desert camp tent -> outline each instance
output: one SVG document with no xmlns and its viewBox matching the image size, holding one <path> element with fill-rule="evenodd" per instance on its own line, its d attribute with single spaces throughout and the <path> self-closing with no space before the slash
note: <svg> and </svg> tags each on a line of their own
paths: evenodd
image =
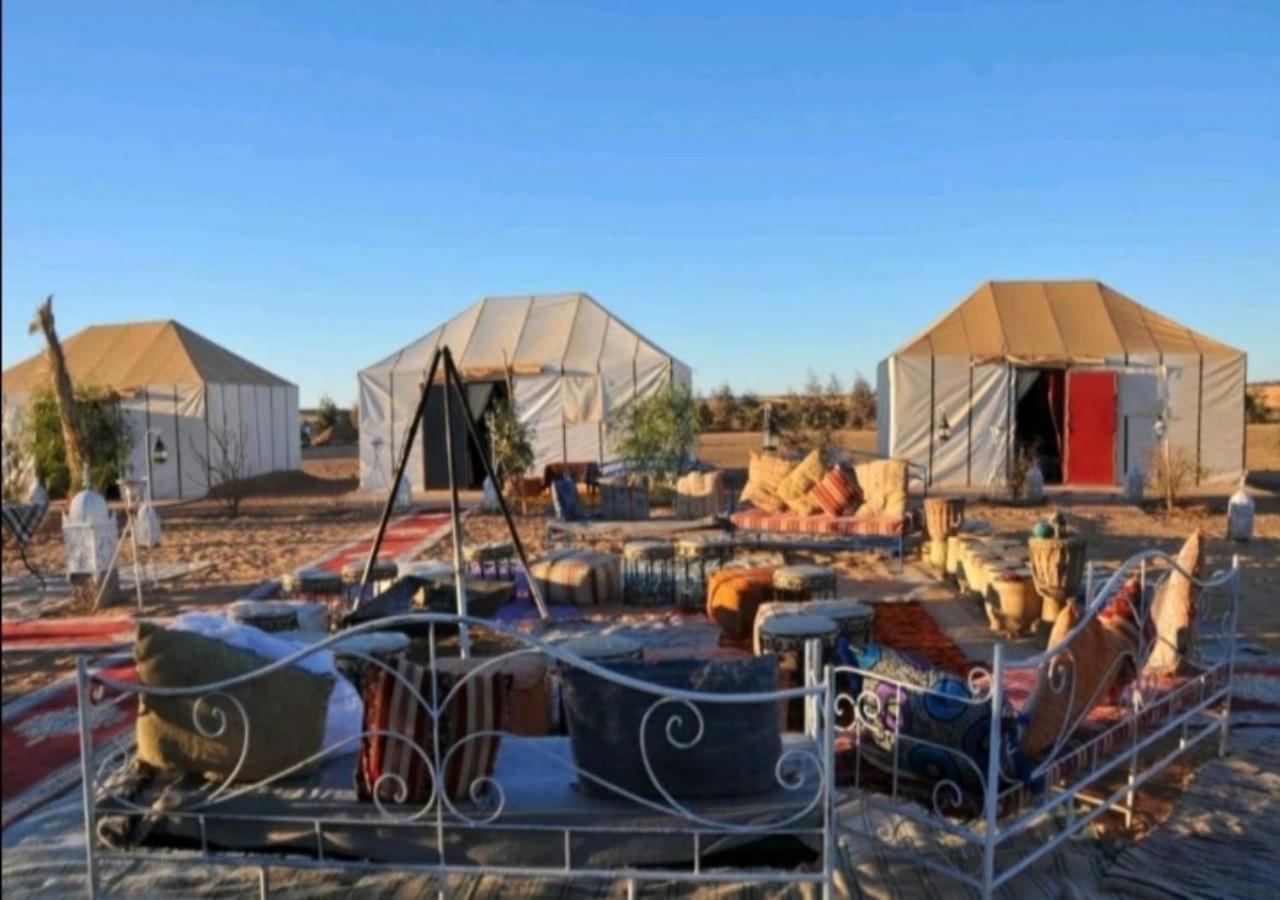
<svg viewBox="0 0 1280 900">
<path fill-rule="evenodd" d="M 147 430 L 157 433 L 167 452 L 166 462 L 151 465 L 153 495 L 159 499 L 200 497 L 219 482 L 224 445 L 228 456 L 242 454 L 246 476 L 299 467 L 301 459 L 297 387 L 172 320 L 92 326 L 61 341 L 72 378 L 77 385 L 95 385 L 118 394 L 117 410 L 130 423 L 133 446 L 127 463 L 136 477 L 148 474 Z M 49 366 L 41 353 L 2 372 L 5 433 L 16 427 L 35 393 L 50 388 Z"/>
<path fill-rule="evenodd" d="M 1203 482 L 1238 478 L 1243 468 L 1245 439 L 1243 408 L 1246 374 L 1246 354 L 1163 317 L 1098 281 L 1013 281 L 985 283 L 928 329 L 878 364 L 878 451 L 928 466 L 931 485 L 949 487 L 1003 487 L 1020 448 L 1033 447 L 1048 481 L 1076 485 L 1120 485 L 1133 467 L 1150 472 L 1151 453 L 1160 448 L 1158 421 L 1162 422 L 1171 453 L 1198 464 Z"/>
<path fill-rule="evenodd" d="M 382 491 L 388 488 L 435 349 L 448 345 L 466 385 L 468 405 L 479 421 L 495 400 L 506 395 L 508 374 L 519 418 L 533 427 L 534 473 L 553 462 L 610 462 L 614 457 L 606 422 L 635 397 L 652 394 L 673 378 L 680 385 L 690 385 L 690 369 L 622 322 L 587 294 L 567 294 L 485 298 L 422 337 L 358 374 L 361 488 Z M 438 383 L 429 396 L 424 426 L 412 448 L 406 474 L 414 490 L 447 486 L 443 394 Z M 463 484 L 478 485 L 483 479 L 482 465 L 459 417 L 452 423 L 456 466 Z"/>
</svg>

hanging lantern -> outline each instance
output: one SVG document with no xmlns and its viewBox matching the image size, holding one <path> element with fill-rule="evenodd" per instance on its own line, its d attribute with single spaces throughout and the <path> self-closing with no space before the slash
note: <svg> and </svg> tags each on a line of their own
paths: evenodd
<svg viewBox="0 0 1280 900">
<path fill-rule="evenodd" d="M 157 465 L 162 465 L 167 462 L 168 456 L 168 450 L 158 433 L 151 452 L 151 461 Z"/>
</svg>

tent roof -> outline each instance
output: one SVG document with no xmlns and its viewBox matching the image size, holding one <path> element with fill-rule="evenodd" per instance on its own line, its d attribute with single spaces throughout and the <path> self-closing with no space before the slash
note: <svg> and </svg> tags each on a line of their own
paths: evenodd
<svg viewBox="0 0 1280 900">
<path fill-rule="evenodd" d="M 189 385 L 216 383 L 286 386 L 290 383 L 222 347 L 173 320 L 90 326 L 62 340 L 62 346 L 73 381 L 108 387 L 121 392 L 153 385 Z M 48 366 L 42 352 L 3 371 L 3 392 L 8 393 L 28 393 L 49 385 Z"/>
<path fill-rule="evenodd" d="M 1205 336 L 1160 315 L 1098 281 L 987 281 L 917 338 L 902 347 L 893 355 L 965 357 L 979 359 L 1007 359 L 1024 362 L 1057 363 L 1107 360 L 1130 355 L 1166 355 L 1171 354 L 1242 355 L 1240 351 Z"/>
<path fill-rule="evenodd" d="M 585 293 L 570 293 L 484 298 L 411 344 L 364 370 L 361 374 L 392 371 L 424 371 L 438 346 L 449 345 L 461 373 L 475 377 L 500 373 L 508 367 L 517 374 L 552 371 L 596 373 L 605 359 L 624 358 L 630 361 L 643 356 L 664 358 L 681 367 L 685 365 L 639 334 Z"/>
</svg>

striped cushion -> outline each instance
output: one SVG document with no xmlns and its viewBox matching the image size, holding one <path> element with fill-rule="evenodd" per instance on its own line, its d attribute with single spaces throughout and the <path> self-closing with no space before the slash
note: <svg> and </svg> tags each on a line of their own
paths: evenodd
<svg viewBox="0 0 1280 900">
<path fill-rule="evenodd" d="M 748 531 L 764 531 L 788 533 L 803 533 L 834 536 L 895 536 L 914 533 L 919 530 L 919 518 L 916 510 L 909 510 L 905 517 L 898 519 L 880 517 L 828 516 L 804 516 L 794 513 L 775 514 L 755 509 L 747 509 L 734 514 L 729 518 L 736 528 Z"/>
<path fill-rule="evenodd" d="M 431 769 L 422 758 L 445 765 L 444 787 L 449 798 L 457 800 L 471 798 L 473 786 L 492 774 L 500 742 L 498 734 L 466 739 L 470 735 L 504 730 L 511 676 L 491 671 L 471 672 L 468 665 L 436 670 L 434 690 L 430 669 L 401 658 L 394 673 L 379 669 L 366 678 L 364 690 L 364 731 L 357 768 L 357 794 L 362 801 L 371 799 L 376 789 L 382 802 L 425 803 L 433 793 Z M 414 690 L 430 704 L 435 696 L 441 705 L 439 716 L 439 748 L 434 745 L 433 719 L 427 707 L 413 694 Z M 398 791 L 403 782 L 404 796 Z"/>
<path fill-rule="evenodd" d="M 832 467 L 810 493 L 809 499 L 819 505 L 828 516 L 838 517 L 847 512 L 852 513 L 861 499 L 861 494 L 856 484 L 852 482 L 841 466 L 837 465 Z"/>
</svg>

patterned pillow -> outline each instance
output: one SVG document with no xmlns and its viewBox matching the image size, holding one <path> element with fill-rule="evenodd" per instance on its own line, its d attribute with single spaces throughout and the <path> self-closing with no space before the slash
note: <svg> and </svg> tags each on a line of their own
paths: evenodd
<svg viewBox="0 0 1280 900">
<path fill-rule="evenodd" d="M 1151 618 L 1155 631 L 1155 641 L 1148 659 L 1143 667 L 1145 672 L 1156 674 L 1174 674 L 1180 666 L 1187 651 L 1192 622 L 1195 614 L 1194 587 L 1190 579 L 1175 570 L 1171 572 L 1153 601 Z M 1185 542 L 1176 559 L 1178 566 L 1198 578 L 1202 577 L 1205 565 L 1204 548 L 1204 536 L 1198 529 Z"/>
<path fill-rule="evenodd" d="M 825 473 L 820 453 L 814 449 L 782 479 L 778 486 L 777 493 L 790 510 L 806 516 L 821 511 L 820 505 L 809 498 L 810 491 L 823 479 Z"/>
<path fill-rule="evenodd" d="M 861 500 L 861 493 L 856 485 L 839 464 L 831 468 L 809 494 L 809 499 L 817 504 L 829 516 L 838 517 L 852 511 Z"/>
<path fill-rule="evenodd" d="M 512 676 L 487 669 L 475 673 L 464 663 L 457 667 L 442 666 L 435 674 L 434 694 L 431 669 L 401 658 L 394 673 L 379 669 L 366 676 L 364 688 L 364 732 L 357 765 L 357 796 L 362 800 L 371 800 L 375 791 L 383 802 L 424 804 L 433 794 L 432 771 L 438 761 L 444 768 L 444 789 L 451 800 L 473 799 L 493 771 L 501 736 L 482 733 L 503 731 Z M 432 716 L 413 691 L 430 703 L 435 696 L 441 705 L 437 748 Z"/>
<path fill-rule="evenodd" d="M 1035 686 L 1027 705 L 1028 722 L 1022 738 L 1022 750 L 1032 759 L 1040 759 L 1061 740 L 1065 741 L 1095 706 L 1114 701 L 1118 693 L 1134 678 L 1136 656 L 1139 646 L 1139 629 L 1136 610 L 1140 586 L 1136 575 L 1121 588 L 1105 608 L 1089 620 L 1081 632 L 1071 641 L 1069 653 L 1057 655 L 1038 669 Z M 1079 623 L 1082 613 L 1076 604 L 1068 603 L 1055 620 L 1047 645 L 1050 650 L 1061 644 Z"/>
<path fill-rule="evenodd" d="M 862 746 L 868 761 L 888 769 L 894 766 L 895 744 L 898 765 L 913 775 L 933 782 L 948 780 L 965 789 L 980 792 L 986 776 L 990 729 L 990 700 L 972 691 L 966 680 L 948 672 L 931 668 L 926 663 L 888 647 L 872 644 L 857 649 L 841 639 L 836 650 L 841 662 L 869 673 L 840 688 L 856 699 L 856 707 L 871 744 Z M 1004 717 L 1010 724 L 1002 729 L 1007 741 L 1005 753 L 1012 754 L 1012 709 Z M 899 682 L 928 691 L 901 690 L 894 682 Z M 1002 765 L 1003 772 L 1015 771 L 1012 763 Z"/>
<path fill-rule="evenodd" d="M 858 463 L 854 467 L 857 484 L 863 495 L 864 501 L 856 513 L 857 518 L 880 518 L 900 520 L 906 515 L 908 471 L 905 460 L 890 459 Z"/>
<path fill-rule="evenodd" d="M 772 513 L 782 512 L 785 508 L 785 504 L 777 495 L 778 485 L 791 469 L 790 464 L 781 457 L 752 452 L 748 472 L 748 481 L 740 497 L 741 502 L 750 503 L 762 510 Z"/>
</svg>

